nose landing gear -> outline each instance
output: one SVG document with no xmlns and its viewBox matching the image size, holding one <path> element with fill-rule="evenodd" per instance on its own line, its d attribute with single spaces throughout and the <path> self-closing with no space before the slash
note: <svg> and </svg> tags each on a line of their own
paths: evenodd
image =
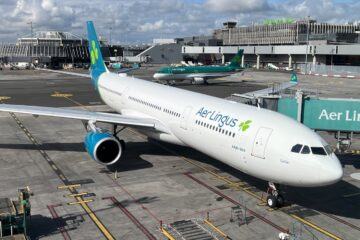
<svg viewBox="0 0 360 240">
<path fill-rule="evenodd" d="M 267 200 L 267 205 L 271 208 L 279 208 L 283 206 L 285 201 L 284 197 L 280 194 L 279 185 L 276 186 L 274 183 L 270 182 L 269 183 L 269 187 L 267 193 L 268 193 Z"/>
</svg>

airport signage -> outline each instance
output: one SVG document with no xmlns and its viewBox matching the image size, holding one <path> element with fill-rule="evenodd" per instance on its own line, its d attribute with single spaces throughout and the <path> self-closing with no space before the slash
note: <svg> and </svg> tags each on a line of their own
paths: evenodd
<svg viewBox="0 0 360 240">
<path fill-rule="evenodd" d="M 232 127 L 234 127 L 236 124 L 238 120 L 238 119 L 230 117 L 231 116 L 225 115 L 217 111 L 209 110 L 203 107 L 195 114 L 203 118 L 208 119 L 211 121 L 217 122 L 218 123 L 218 127 L 222 127 L 225 125 Z"/>
<path fill-rule="evenodd" d="M 303 124 L 313 129 L 322 130 L 347 131 L 360 132 L 360 100 L 350 99 L 305 99 L 303 103 L 302 120 Z M 295 119 L 297 119 L 297 104 L 296 99 L 288 99 L 284 98 L 279 100 L 278 111 Z"/>
<path fill-rule="evenodd" d="M 263 22 L 264 25 L 273 25 L 284 24 L 288 24 L 295 23 L 296 21 L 295 19 L 291 18 L 283 18 L 279 19 L 275 19 L 265 20 Z"/>
</svg>

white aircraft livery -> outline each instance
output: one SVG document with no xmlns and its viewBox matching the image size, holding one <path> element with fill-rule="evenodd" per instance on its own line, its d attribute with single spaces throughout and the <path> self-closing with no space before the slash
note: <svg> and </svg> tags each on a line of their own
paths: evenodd
<svg viewBox="0 0 360 240">
<path fill-rule="evenodd" d="M 176 88 L 131 77 L 123 76 L 109 72 L 104 63 L 94 27 L 92 22 L 87 22 L 91 68 L 91 75 L 92 83 L 104 102 L 120 114 L 84 111 L 72 109 L 20 105 L 0 104 L 0 111 L 77 119 L 87 122 L 86 126 L 88 131 L 85 137 L 85 147 L 91 157 L 100 164 L 109 165 L 119 161 L 123 151 L 123 141 L 117 137 L 116 126 L 132 127 L 152 138 L 171 143 L 191 147 L 239 170 L 255 177 L 268 181 L 272 190 L 268 197 L 267 202 L 270 207 L 282 206 L 284 199 L 277 188 L 280 184 L 305 187 L 312 187 L 329 185 L 337 182 L 342 178 L 343 172 L 340 162 L 327 143 L 315 132 L 292 119 L 276 112 Z M 109 133 L 96 126 L 97 121 L 114 125 L 114 133 Z"/>
</svg>

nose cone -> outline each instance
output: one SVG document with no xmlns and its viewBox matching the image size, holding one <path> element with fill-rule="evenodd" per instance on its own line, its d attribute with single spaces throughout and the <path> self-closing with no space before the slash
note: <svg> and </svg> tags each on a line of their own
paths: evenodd
<svg viewBox="0 0 360 240">
<path fill-rule="evenodd" d="M 328 161 L 324 161 L 319 176 L 321 184 L 322 185 L 324 186 L 333 184 L 341 180 L 343 176 L 343 169 L 338 159 L 335 154 L 331 154 L 329 157 Z"/>
<path fill-rule="evenodd" d="M 155 73 L 153 76 L 154 79 L 158 80 L 162 79 L 163 75 L 164 74 L 159 73 Z"/>
</svg>

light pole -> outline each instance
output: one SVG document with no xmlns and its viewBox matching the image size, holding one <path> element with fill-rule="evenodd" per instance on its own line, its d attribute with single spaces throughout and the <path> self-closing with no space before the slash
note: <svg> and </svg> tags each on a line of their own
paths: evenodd
<svg viewBox="0 0 360 240">
<path fill-rule="evenodd" d="M 306 43 L 306 47 L 305 62 L 305 74 L 307 74 L 307 56 L 308 52 L 309 38 L 309 30 L 310 20 L 310 16 L 308 16 L 307 19 L 307 32 Z"/>
<path fill-rule="evenodd" d="M 26 23 L 30 25 L 31 35 L 30 37 L 32 38 L 33 36 L 33 23 L 31 20 L 30 22 Z"/>
</svg>

